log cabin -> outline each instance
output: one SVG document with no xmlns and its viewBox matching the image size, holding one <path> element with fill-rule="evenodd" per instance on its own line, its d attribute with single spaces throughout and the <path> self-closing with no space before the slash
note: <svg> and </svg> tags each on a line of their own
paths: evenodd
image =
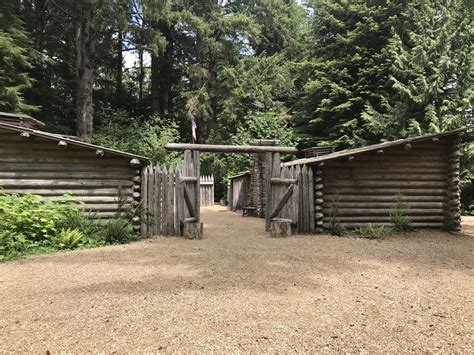
<svg viewBox="0 0 474 355">
<path fill-rule="evenodd" d="M 350 149 L 284 163 L 283 166 L 305 165 L 313 169 L 314 202 L 316 230 L 320 232 L 328 228 L 333 222 L 350 229 L 370 224 L 376 226 L 390 224 L 390 213 L 394 210 L 398 195 L 402 196 L 408 207 L 406 214 L 410 219 L 413 228 L 440 228 L 447 225 L 458 231 L 460 227 L 460 164 L 462 136 L 472 129 L 472 126 L 453 130 L 448 132 L 386 142 L 354 149 Z"/>
<path fill-rule="evenodd" d="M 119 195 L 126 204 L 136 206 L 140 205 L 141 177 L 143 168 L 150 163 L 147 158 L 83 142 L 66 136 L 49 133 L 29 128 L 24 125 L 0 122 L 0 190 L 5 193 L 14 193 L 23 194 L 27 192 L 47 198 L 59 197 L 65 194 L 71 194 L 74 201 L 80 201 L 82 206 L 86 211 L 96 213 L 99 218 L 112 218 L 119 209 Z M 139 217 L 135 217 L 134 223 L 137 230 L 140 224 Z"/>
</svg>

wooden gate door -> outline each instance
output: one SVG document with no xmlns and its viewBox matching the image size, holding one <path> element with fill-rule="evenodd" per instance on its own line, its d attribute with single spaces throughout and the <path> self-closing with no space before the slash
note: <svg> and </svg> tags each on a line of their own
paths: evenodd
<svg viewBox="0 0 474 355">
<path fill-rule="evenodd" d="M 184 164 L 178 167 L 177 189 L 176 190 L 176 213 L 178 233 L 189 239 L 202 239 L 202 226 L 200 220 L 200 170 L 199 151 L 186 150 L 184 153 Z"/>
<path fill-rule="evenodd" d="M 271 220 L 276 219 L 286 220 L 294 226 L 298 234 L 309 233 L 314 233 L 315 228 L 314 201 L 314 186 L 312 169 L 305 166 L 301 167 L 297 165 L 289 167 L 281 166 L 280 153 L 267 153 L 265 165 L 266 175 L 266 230 L 270 229 Z"/>
</svg>

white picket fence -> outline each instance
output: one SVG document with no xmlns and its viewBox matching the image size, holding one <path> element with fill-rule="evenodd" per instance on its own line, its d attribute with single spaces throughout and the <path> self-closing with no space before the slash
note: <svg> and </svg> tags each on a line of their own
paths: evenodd
<svg viewBox="0 0 474 355">
<path fill-rule="evenodd" d="M 214 177 L 212 176 L 201 176 L 200 179 L 200 205 L 203 206 L 213 206 L 214 204 Z"/>
</svg>

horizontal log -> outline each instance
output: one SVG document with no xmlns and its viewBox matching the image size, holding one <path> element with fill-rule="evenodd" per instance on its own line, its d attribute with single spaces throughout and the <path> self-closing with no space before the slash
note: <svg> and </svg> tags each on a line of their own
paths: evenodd
<svg viewBox="0 0 474 355">
<path fill-rule="evenodd" d="M 392 188 L 390 187 L 403 188 L 413 188 L 429 186 L 430 188 L 443 187 L 447 186 L 447 181 L 405 181 L 383 180 L 336 180 L 332 179 L 325 181 L 325 185 L 327 188 L 342 187 L 355 187 L 363 188 L 374 187 L 381 188 L 385 187 Z"/>
<path fill-rule="evenodd" d="M 448 165 L 436 168 L 432 167 L 431 168 L 423 167 L 403 167 L 391 165 L 387 166 L 379 166 L 379 164 L 368 165 L 355 167 L 343 166 L 328 166 L 324 171 L 322 178 L 326 178 L 329 176 L 339 176 L 340 174 L 351 175 L 383 175 L 381 174 L 390 175 L 403 175 L 407 174 L 414 175 L 440 175 L 447 174 L 448 170 Z"/>
<path fill-rule="evenodd" d="M 375 181 L 379 180 L 388 181 L 432 181 L 441 182 L 446 181 L 446 173 L 433 174 L 429 172 L 424 174 L 421 173 L 417 174 L 408 174 L 384 173 L 372 173 L 360 172 L 357 170 L 351 173 L 338 173 L 335 171 L 331 171 L 323 175 L 329 181 L 339 180 L 343 180 L 366 181 L 371 180 Z"/>
<path fill-rule="evenodd" d="M 339 216 L 333 219 L 340 223 L 352 223 L 356 222 L 373 223 L 387 222 L 390 223 L 390 216 Z M 445 215 L 433 215 L 431 216 L 409 216 L 409 219 L 414 222 L 442 222 Z M 332 220 L 326 213 L 324 217 L 324 222 L 329 222 Z"/>
<path fill-rule="evenodd" d="M 58 164 L 38 163 L 0 163 L 0 171 L 5 172 L 35 171 L 55 171 L 80 172 L 102 172 L 113 173 L 111 172 L 124 173 L 129 174 L 134 171 L 129 166 L 125 164 L 122 166 L 109 166 L 97 164 L 88 164 L 84 162 L 82 163 L 68 163 L 62 164 L 58 168 Z"/>
<path fill-rule="evenodd" d="M 363 188 L 341 187 L 325 187 L 323 191 L 325 195 L 337 194 L 341 195 L 345 194 L 356 195 L 395 195 L 400 193 L 406 196 L 444 196 L 446 190 L 441 188 L 437 189 L 429 188 Z"/>
<path fill-rule="evenodd" d="M 413 228 L 422 229 L 429 229 L 434 228 L 438 229 L 442 227 L 443 225 L 442 223 L 438 222 L 415 222 L 410 224 Z M 352 229 L 360 227 L 368 226 L 368 223 L 365 223 L 361 222 L 363 223 L 341 223 L 342 226 L 348 229 Z M 390 226 L 390 223 L 384 222 L 380 223 L 370 223 L 370 225 L 375 226 Z M 330 224 L 328 223 L 324 223 L 323 225 L 325 229 L 329 229 L 330 228 Z"/>
<path fill-rule="evenodd" d="M 365 209 L 375 209 L 390 210 L 396 207 L 396 202 L 394 198 L 391 202 L 367 202 L 363 201 L 353 202 L 337 202 L 337 207 L 341 209 L 358 209 L 356 208 Z M 444 202 L 440 201 L 438 202 L 405 202 L 409 209 L 442 209 L 444 205 Z M 332 202 L 328 201 L 323 205 L 326 210 L 331 208 Z"/>
<path fill-rule="evenodd" d="M 298 152 L 297 148 L 291 147 L 267 146 L 244 146 L 222 145 L 193 144 L 187 144 L 171 143 L 165 145 L 165 149 L 173 151 L 196 150 L 203 152 L 230 153 L 265 153 L 267 152 L 287 154 L 294 154 Z"/>
<path fill-rule="evenodd" d="M 74 196 L 67 198 L 60 198 L 61 201 L 72 201 L 81 202 L 87 204 L 113 204 L 117 205 L 119 201 L 119 197 L 117 196 Z M 131 204 L 133 201 L 131 196 L 124 196 L 124 202 Z M 39 199 L 43 201 L 47 200 L 52 198 L 56 200 L 59 198 L 57 197 L 46 196 Z"/>
<path fill-rule="evenodd" d="M 198 180 L 197 177 L 182 177 L 181 179 L 180 177 L 180 182 L 183 183 L 197 183 Z"/>
<path fill-rule="evenodd" d="M 73 188 L 76 187 L 112 187 L 119 186 L 128 187 L 132 186 L 132 182 L 129 180 L 78 180 L 80 181 L 74 179 L 70 180 L 57 180 L 49 179 L 51 180 L 41 179 L 0 179 L 0 187 L 6 188 L 9 187 L 69 187 Z"/>
<path fill-rule="evenodd" d="M 296 179 L 289 179 L 275 178 L 271 178 L 270 181 L 271 184 L 276 185 L 286 185 L 297 184 L 298 182 L 298 180 Z"/>
<path fill-rule="evenodd" d="M 324 202 L 327 203 L 333 201 L 334 199 L 338 199 L 340 203 L 345 202 L 370 203 L 368 202 L 383 202 L 396 203 L 396 194 L 388 195 L 383 194 L 381 195 L 371 195 L 370 193 L 365 195 L 355 194 L 342 194 L 338 195 L 332 194 L 324 194 Z M 415 202 L 424 202 L 428 203 L 433 202 L 442 202 L 446 199 L 443 193 L 438 195 L 416 196 L 404 196 L 404 200 L 408 203 Z"/>
<path fill-rule="evenodd" d="M 0 179 L 46 179 L 44 180 L 53 179 L 74 179 L 79 180 L 116 179 L 133 181 L 133 177 L 130 171 L 128 172 L 111 172 L 104 170 L 106 171 L 75 172 L 67 171 L 20 171 L 16 172 L 10 171 L 0 171 Z"/>
<path fill-rule="evenodd" d="M 97 188 L 97 189 L 85 187 L 80 188 L 77 187 L 69 189 L 63 188 L 54 189 L 43 187 L 37 188 L 4 188 L 2 192 L 8 193 L 12 193 L 23 194 L 27 192 L 38 195 L 43 196 L 61 196 L 65 194 L 71 194 L 74 196 L 118 196 L 119 192 L 118 187 L 112 188 Z M 132 189 L 128 188 L 129 189 L 123 188 L 120 191 L 127 196 L 132 194 Z"/>
<path fill-rule="evenodd" d="M 109 166 L 110 165 L 129 165 L 128 158 L 114 157 L 109 157 L 105 159 L 99 159 L 95 157 L 71 157 L 66 155 L 54 157 L 54 156 L 37 155 L 23 156 L 0 156 L 0 163 L 32 164 L 37 163 L 65 164 L 77 163 L 80 164 L 89 164 Z"/>
<path fill-rule="evenodd" d="M 393 208 L 378 208 L 374 209 L 366 208 L 342 208 L 338 205 L 337 214 L 339 216 L 390 216 L 390 213 L 393 212 Z M 425 208 L 419 209 L 411 208 L 406 211 L 406 215 L 411 216 L 422 216 L 443 215 L 443 208 Z M 323 212 L 325 215 L 329 215 L 332 209 L 323 207 Z"/>
<path fill-rule="evenodd" d="M 380 159 L 372 161 L 360 159 L 356 159 L 351 162 L 335 160 L 327 161 L 327 164 L 326 168 L 340 167 L 345 168 L 357 168 L 364 167 L 368 168 L 373 167 L 375 163 L 377 168 L 390 168 L 394 169 L 401 168 L 448 168 L 447 160 L 442 160 L 442 159 L 433 161 L 417 160 L 400 160 L 388 161 Z"/>
</svg>

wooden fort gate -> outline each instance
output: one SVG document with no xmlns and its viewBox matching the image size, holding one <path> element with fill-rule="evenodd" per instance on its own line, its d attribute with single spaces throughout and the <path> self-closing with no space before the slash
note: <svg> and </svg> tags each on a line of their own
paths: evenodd
<svg viewBox="0 0 474 355">
<path fill-rule="evenodd" d="M 266 187 L 266 230 L 275 229 L 279 230 L 276 235 L 285 235 L 290 233 L 292 226 L 299 233 L 313 233 L 315 228 L 314 219 L 313 173 L 311 168 L 305 167 L 281 167 L 280 154 L 293 154 L 297 152 L 297 148 L 273 146 L 238 146 L 194 144 L 168 144 L 164 147 L 169 150 L 185 151 L 185 165 L 179 169 L 181 184 L 177 196 L 177 201 L 181 224 L 184 228 L 184 235 L 193 238 L 200 237 L 202 232 L 199 213 L 199 197 L 195 190 L 198 183 L 197 178 L 199 174 L 199 152 L 232 153 L 266 153 Z M 183 206 L 187 206 L 183 213 Z"/>
<path fill-rule="evenodd" d="M 149 166 L 144 170 L 141 178 L 143 182 L 141 186 L 142 206 L 141 230 L 143 236 L 162 235 L 182 235 L 188 238 L 202 238 L 202 232 L 200 218 L 200 174 L 199 151 L 185 150 L 184 155 L 184 163 L 176 167 L 176 169 L 157 166 Z"/>
<path fill-rule="evenodd" d="M 291 167 L 281 166 L 280 153 L 266 153 L 266 175 L 267 173 L 266 181 L 267 185 L 266 190 L 266 195 L 267 199 L 266 204 L 267 208 L 266 219 L 266 230 L 271 230 L 272 236 L 287 236 L 291 233 L 292 225 L 298 234 L 314 233 L 315 229 L 314 189 L 313 180 L 313 170 L 305 165 Z"/>
</svg>

